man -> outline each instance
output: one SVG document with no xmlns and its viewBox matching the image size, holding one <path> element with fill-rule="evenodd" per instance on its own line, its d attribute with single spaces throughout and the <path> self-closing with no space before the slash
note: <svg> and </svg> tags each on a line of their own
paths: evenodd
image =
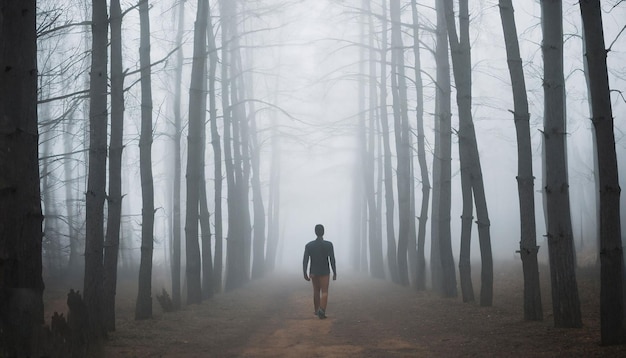
<svg viewBox="0 0 626 358">
<path fill-rule="evenodd" d="M 329 261 L 333 272 L 333 280 L 336 280 L 337 275 L 335 261 L 333 244 L 329 241 L 323 240 L 324 230 L 324 226 L 318 223 L 315 228 L 316 239 L 306 244 L 303 259 L 303 269 L 304 279 L 313 283 L 313 297 L 315 313 L 320 319 L 326 318 L 325 312 L 327 305 L 329 281 L 330 272 Z M 309 257 L 311 262 L 308 276 L 307 269 L 309 262 Z"/>
</svg>

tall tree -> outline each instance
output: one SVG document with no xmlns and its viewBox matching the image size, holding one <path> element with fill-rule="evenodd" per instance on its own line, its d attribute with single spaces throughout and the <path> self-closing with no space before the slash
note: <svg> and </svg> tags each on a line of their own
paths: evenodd
<svg viewBox="0 0 626 358">
<path fill-rule="evenodd" d="M 44 286 L 42 276 L 42 213 L 41 208 L 38 157 L 37 98 L 37 47 L 36 24 L 36 0 L 19 1 L 3 0 L 0 4 L 1 11 L 0 20 L 0 67 L 0 117 L 0 196 L 0 265 L 2 272 L 0 276 L 0 355 L 10 357 L 24 357 L 33 355 L 35 329 L 43 323 L 43 292 Z"/>
<path fill-rule="evenodd" d="M 140 157 L 140 172 L 142 196 L 142 226 L 141 253 L 138 284 L 138 294 L 136 304 L 135 319 L 152 319 L 152 301 L 151 292 L 154 233 L 154 187 L 152 171 L 152 101 L 151 78 L 149 0 L 141 0 L 139 4 L 140 24 L 140 46 L 139 50 L 140 56 L 141 110 L 141 130 L 139 143 Z"/>
<path fill-rule="evenodd" d="M 122 181 L 121 176 L 122 168 L 123 135 L 124 113 L 124 76 L 122 62 L 122 14 L 119 0 L 110 0 L 111 62 L 110 66 L 111 74 L 110 86 L 111 98 L 111 128 L 109 152 L 109 190 L 107 198 L 108 206 L 107 223 L 104 252 L 104 275 L 103 316 L 105 328 L 109 331 L 115 331 L 115 301 L 117 281 L 117 274 L 122 207 Z"/>
<path fill-rule="evenodd" d="M 400 0 L 390 0 L 391 38 L 392 67 L 391 86 L 393 102 L 394 126 L 397 159 L 396 163 L 396 175 L 398 202 L 399 228 L 398 237 L 398 272 L 399 282 L 404 285 L 409 285 L 409 275 L 408 258 L 411 227 L 414 223 L 410 208 L 411 200 L 410 148 L 410 129 L 408 121 L 407 92 L 404 58 L 404 47 L 402 39 Z"/>
<path fill-rule="evenodd" d="M 397 252 L 394 218 L 394 198 L 392 168 L 392 160 L 387 100 L 388 91 L 387 88 L 387 66 L 388 36 L 387 1 L 383 0 L 382 3 L 381 27 L 382 25 L 381 36 L 380 83 L 380 118 L 383 140 L 384 172 L 386 233 L 387 239 L 387 258 L 389 271 L 393 282 L 400 282 L 398 273 Z M 371 251 L 369 255 L 373 255 Z"/>
<path fill-rule="evenodd" d="M 532 166 L 532 152 L 530 132 L 530 117 L 523 70 L 514 15 L 512 0 L 499 0 L 499 6 L 512 88 L 514 105 L 513 114 L 517 136 L 518 162 L 518 174 L 517 179 L 520 210 L 520 255 L 522 262 L 524 278 L 524 320 L 543 320 L 537 253 L 539 249 L 536 242 L 535 204 L 534 199 L 534 178 Z"/>
<path fill-rule="evenodd" d="M 418 290 L 426 290 L 426 272 L 425 249 L 426 225 L 427 225 L 430 194 L 430 183 L 425 150 L 425 137 L 423 120 L 424 112 L 423 84 L 421 76 L 421 64 L 419 30 L 419 20 L 416 0 L 412 0 L 411 3 L 413 26 L 413 52 L 415 61 L 414 70 L 417 103 L 416 108 L 417 151 L 417 155 L 420 168 L 420 175 L 422 187 L 422 200 L 418 222 L 417 245 L 417 257 L 415 277 L 415 285 Z"/>
<path fill-rule="evenodd" d="M 459 149 L 461 165 L 461 175 L 463 198 L 462 230 L 461 243 L 462 248 L 459 260 L 459 267 L 461 274 L 461 284 L 464 301 L 473 300 L 473 292 L 471 284 L 470 270 L 469 244 L 471 239 L 472 199 L 476 207 L 479 242 L 482 266 L 481 271 L 481 285 L 480 302 L 481 306 L 491 306 L 493 299 L 493 261 L 491 248 L 490 227 L 481 166 L 472 116 L 472 89 L 470 41 L 469 36 L 469 13 L 468 0 L 459 0 L 459 31 L 458 36 L 452 0 L 444 0 L 446 22 L 448 30 L 448 37 L 450 45 L 459 114 Z"/>
<path fill-rule="evenodd" d="M 106 179 L 107 137 L 107 121 L 108 117 L 107 98 L 108 91 L 107 84 L 108 75 L 107 71 L 108 57 L 107 53 L 108 33 L 107 0 L 94 0 L 92 4 L 92 18 L 91 22 L 92 38 L 92 47 L 89 98 L 89 157 L 88 178 L 86 198 L 86 234 L 85 251 L 84 298 L 89 318 L 89 334 L 98 340 L 104 334 L 102 314 L 103 280 L 104 276 L 103 257 L 104 231 L 104 207 Z"/>
<path fill-rule="evenodd" d="M 541 0 L 543 40 L 542 47 L 544 62 L 544 128 L 543 135 L 544 157 L 544 191 L 546 207 L 547 228 L 554 321 L 556 327 L 578 327 L 582 326 L 580 307 L 575 268 L 575 257 L 570 208 L 566 145 L 565 85 L 563 67 L 563 24 L 561 0 Z"/>
<path fill-rule="evenodd" d="M 597 146 L 597 160 L 599 172 L 600 190 L 600 252 L 601 274 L 601 344 L 621 344 L 625 342 L 624 333 L 623 270 L 623 253 L 621 239 L 620 210 L 620 192 L 614 130 L 614 122 L 612 110 L 606 57 L 608 52 L 605 48 L 601 5 L 599 0 L 583 0 L 579 2 L 581 11 L 584 31 L 584 37 L 587 51 L 585 55 L 589 72 L 589 82 L 592 111 L 592 120 Z"/>
<path fill-rule="evenodd" d="M 223 226 L 222 203 L 223 178 L 222 167 L 221 141 L 218 129 L 217 120 L 216 85 L 216 73 L 218 62 L 218 51 L 212 23 L 212 17 L 208 16 L 207 32 L 208 40 L 209 73 L 208 80 L 209 108 L 211 136 L 211 140 L 214 156 L 214 214 L 215 232 L 214 236 L 215 244 L 213 271 L 213 289 L 218 292 L 221 291 L 222 283 L 223 249 Z"/>
<path fill-rule="evenodd" d="M 171 269 L 172 283 L 172 300 L 175 308 L 180 308 L 181 302 L 181 194 L 182 154 L 181 150 L 182 130 L 182 115 L 181 111 L 182 89 L 183 53 L 182 40 L 184 29 L 185 0 L 181 0 L 178 6 L 178 19 L 176 39 L 176 43 L 177 49 L 176 53 L 175 86 L 175 93 L 173 98 L 174 124 L 174 161 L 173 194 L 172 245 Z"/>
<path fill-rule="evenodd" d="M 186 237 L 186 250 L 187 266 L 186 270 L 187 282 L 187 304 L 201 303 L 202 299 L 201 276 L 201 260 L 198 229 L 199 217 L 199 205 L 200 185 L 202 176 L 201 171 L 205 169 L 200 166 L 202 151 L 204 150 L 202 130 L 206 114 L 206 105 L 201 104 L 206 101 L 205 87 L 206 79 L 206 38 L 208 11 L 208 0 L 198 0 L 198 4 L 194 29 L 194 44 L 191 79 L 189 95 L 189 115 L 187 169 L 186 182 L 187 189 L 185 233 Z"/>
<path fill-rule="evenodd" d="M 433 196 L 433 224 L 434 226 L 431 249 L 431 266 L 433 289 L 446 297 L 453 297 L 457 296 L 456 277 L 451 242 L 451 230 L 450 226 L 451 216 L 451 131 L 451 96 L 450 73 L 447 31 L 443 0 L 437 0 L 435 4 L 437 17 L 436 24 L 436 42 L 435 57 L 437 65 L 436 81 L 437 85 L 436 100 L 436 120 L 438 143 L 436 141 L 435 158 L 433 166 L 435 188 Z"/>
</svg>

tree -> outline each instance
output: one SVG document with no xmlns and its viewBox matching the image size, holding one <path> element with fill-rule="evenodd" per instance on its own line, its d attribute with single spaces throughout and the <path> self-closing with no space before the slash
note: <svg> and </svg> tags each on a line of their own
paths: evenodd
<svg viewBox="0 0 626 358">
<path fill-rule="evenodd" d="M 433 227 L 431 251 L 431 266 L 433 289 L 446 297 L 453 297 L 457 296 L 456 277 L 451 242 L 450 216 L 451 210 L 451 100 L 450 71 L 448 55 L 448 46 L 446 22 L 443 4 L 443 0 L 436 0 L 436 40 L 435 59 L 437 64 L 436 83 L 437 87 L 436 98 L 436 142 L 435 157 L 433 167 L 433 182 L 435 186 L 433 192 Z"/>
<path fill-rule="evenodd" d="M 194 43 L 192 69 L 189 96 L 189 113 L 188 146 L 186 184 L 187 188 L 186 219 L 185 225 L 187 266 L 186 270 L 187 280 L 187 304 L 201 303 L 202 299 L 201 278 L 201 261 L 198 230 L 199 216 L 199 200 L 200 190 L 199 186 L 203 177 L 200 171 L 205 169 L 200 166 L 202 154 L 204 147 L 202 130 L 206 115 L 206 95 L 204 90 L 206 81 L 206 39 L 208 8 L 208 0 L 198 0 L 198 4 L 194 29 Z"/>
<path fill-rule="evenodd" d="M 565 85 L 563 67 L 563 47 L 562 2 L 558 0 L 541 0 L 543 40 L 542 49 L 544 61 L 544 128 L 543 135 L 544 157 L 544 192 L 546 207 L 546 215 L 554 321 L 556 327 L 573 328 L 582 326 L 579 298 L 575 271 L 574 246 L 571 221 L 566 146 Z"/>
<path fill-rule="evenodd" d="M 589 71 L 589 82 L 592 112 L 592 120 L 597 146 L 597 160 L 599 172 L 600 190 L 600 251 L 601 273 L 601 343 L 606 345 L 611 344 L 621 344 L 625 342 L 624 337 L 623 268 L 623 253 L 621 239 L 620 212 L 620 192 L 617 160 L 615 147 L 614 123 L 612 110 L 606 57 L 608 52 L 605 47 L 601 8 L 600 0 L 581 0 L 580 5 L 584 31 L 584 37 L 587 51 L 585 55 Z"/>
<path fill-rule="evenodd" d="M 452 0 L 444 0 L 445 14 L 451 53 L 459 114 L 459 152 L 461 164 L 461 175 L 463 202 L 461 245 L 461 252 L 459 256 L 459 268 L 461 276 L 461 284 L 464 302 L 473 300 L 473 292 L 471 281 L 470 254 L 469 250 L 471 237 L 472 211 L 472 200 L 476 206 L 480 253 L 482 266 L 481 273 L 481 285 L 480 302 L 481 306 L 491 306 L 493 299 L 493 262 L 491 249 L 490 226 L 481 167 L 472 115 L 471 68 L 471 61 L 469 31 L 469 17 L 468 0 L 459 0 L 459 35 L 457 32 Z"/>
<path fill-rule="evenodd" d="M 141 253 L 138 284 L 138 294 L 136 304 L 135 319 L 147 319 L 152 318 L 152 300 L 151 293 L 153 249 L 154 243 L 154 187 L 152 171 L 152 106 L 150 40 L 149 0 L 141 0 L 139 4 L 140 24 L 140 56 L 141 110 L 141 130 L 139 143 L 140 157 L 140 172 L 142 195 L 142 228 Z"/>
<path fill-rule="evenodd" d="M 89 333 L 92 337 L 99 339 L 104 335 L 102 315 L 103 278 L 104 208 L 106 177 L 107 138 L 107 119 L 108 115 L 107 100 L 107 66 L 108 24 L 106 0 L 94 0 L 92 6 L 92 19 L 91 23 L 92 37 L 92 48 L 89 99 L 89 159 L 88 178 L 86 198 L 86 231 L 84 289 L 84 299 L 90 324 Z"/>
<path fill-rule="evenodd" d="M 173 98 L 174 116 L 174 159 L 173 196 L 172 241 L 171 273 L 172 277 L 172 300 L 175 308 L 180 308 L 181 302 L 181 171 L 182 161 L 181 157 L 182 121 L 181 105 L 182 93 L 182 82 L 183 60 L 182 38 L 184 30 L 185 1 L 183 0 L 178 4 L 178 27 L 176 37 L 176 43 L 177 49 L 176 54 L 175 85 L 175 93 Z"/>
<path fill-rule="evenodd" d="M 109 154 L 109 183 L 107 224 L 104 251 L 103 314 L 105 328 L 109 331 L 115 331 L 115 303 L 120 232 L 122 207 L 122 181 L 121 177 L 122 169 L 123 136 L 124 114 L 124 76 L 122 64 L 122 14 L 119 0 L 112 0 L 110 4 L 111 54 L 111 128 Z"/>
<path fill-rule="evenodd" d="M 399 282 L 404 285 L 409 285 L 408 265 L 409 241 L 411 229 L 414 225 L 414 218 L 411 214 L 410 205 L 411 190 L 410 138 L 410 129 L 408 121 L 407 94 L 407 89 L 404 60 L 404 46 L 402 40 L 400 0 L 390 0 L 391 37 L 392 65 L 391 87 L 393 100 L 394 124 L 397 161 L 396 169 L 397 173 L 396 177 L 397 185 L 399 225 L 398 240 L 398 272 Z"/>
<path fill-rule="evenodd" d="M 418 290 L 426 290 L 426 285 L 425 238 L 426 234 L 426 226 L 428 218 L 428 211 L 430 195 L 430 183 L 425 151 L 425 137 L 423 120 L 424 110 L 423 85 L 421 75 L 421 67 L 419 31 L 419 20 L 416 0 L 412 0 L 411 4 L 413 24 L 413 51 L 415 62 L 414 70 L 417 102 L 416 109 L 417 153 L 420 170 L 422 189 L 422 200 L 418 222 L 417 247 L 417 257 L 415 277 L 415 285 Z"/>
<path fill-rule="evenodd" d="M 1 255 L 0 266 L 2 273 L 0 277 L 0 356 L 30 356 L 34 354 L 34 333 L 44 320 L 43 314 L 42 243 L 42 215 L 40 197 L 37 114 L 37 68 L 36 1 L 32 0 L 16 2 L 2 0 L 0 4 L 2 15 L 0 22 L 0 72 L 0 165 L 0 248 Z"/>
<path fill-rule="evenodd" d="M 539 274 L 537 256 L 539 248 L 536 243 L 535 206 L 534 199 L 534 179 L 532 165 L 532 152 L 529 121 L 530 117 L 523 70 L 519 47 L 512 2 L 508 0 L 499 0 L 499 6 L 507 55 L 507 61 L 509 69 L 513 93 L 514 108 L 513 113 L 517 137 L 518 159 L 518 174 L 517 178 L 520 210 L 520 231 L 521 236 L 519 253 L 522 261 L 524 278 L 524 319 L 529 320 L 543 320 L 543 315 L 541 301 Z"/>
<path fill-rule="evenodd" d="M 383 144 L 384 170 L 385 206 L 386 233 L 387 239 L 387 258 L 389 271 L 393 282 L 399 282 L 397 252 L 394 226 L 394 198 L 392 172 L 392 159 L 390 140 L 390 134 L 387 101 L 387 70 L 388 32 L 387 9 L 387 1 L 383 0 L 382 5 L 382 13 L 381 18 L 382 24 L 381 39 L 380 80 L 380 120 L 382 132 Z M 370 249 L 370 256 L 375 255 Z"/>
</svg>

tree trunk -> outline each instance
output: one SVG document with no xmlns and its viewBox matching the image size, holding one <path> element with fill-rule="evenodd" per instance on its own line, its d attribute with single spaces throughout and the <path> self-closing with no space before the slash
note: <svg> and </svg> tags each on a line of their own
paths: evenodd
<svg viewBox="0 0 626 358">
<path fill-rule="evenodd" d="M 534 197 L 534 178 L 532 166 L 532 151 L 529 121 L 530 117 L 523 70 L 519 47 L 512 0 L 500 0 L 499 5 L 507 54 L 507 61 L 509 68 L 513 93 L 514 108 L 513 112 L 517 136 L 518 160 L 518 174 L 517 178 L 520 207 L 520 226 L 521 232 L 520 249 L 524 278 L 524 320 L 539 321 L 543 319 L 537 255 L 539 247 L 536 242 L 535 206 Z"/>
<path fill-rule="evenodd" d="M 440 148 L 439 153 L 439 190 L 437 203 L 438 217 L 437 237 L 433 238 L 431 258 L 431 266 L 434 289 L 440 292 L 446 297 L 453 297 L 457 296 L 456 277 L 451 242 L 450 218 L 451 213 L 451 103 L 450 70 L 448 56 L 448 49 L 447 32 L 443 0 L 436 0 L 437 22 L 437 43 L 435 52 L 437 67 L 437 74 L 436 78 L 438 91 L 437 110 L 439 121 Z M 435 202 L 432 207 L 435 208 Z"/>
<path fill-rule="evenodd" d="M 382 23 L 381 44 L 380 99 L 380 118 L 382 130 L 384 153 L 384 173 L 385 195 L 385 207 L 386 211 L 385 215 L 386 223 L 387 249 L 387 258 L 390 275 L 393 282 L 399 283 L 397 256 L 397 252 L 394 226 L 394 200 L 390 135 L 387 105 L 387 54 L 388 48 L 387 1 L 383 0 L 382 5 L 383 12 L 381 18 Z M 376 276 L 372 273 L 375 278 Z"/>
<path fill-rule="evenodd" d="M 185 233 L 186 237 L 186 250 L 187 304 L 196 304 L 202 302 L 201 269 L 201 260 L 198 229 L 199 217 L 199 203 L 200 187 L 202 176 L 201 171 L 205 169 L 200 166 L 204 147 L 202 130 L 204 126 L 206 104 L 202 104 L 206 99 L 205 89 L 206 75 L 206 35 L 208 11 L 208 0 L 198 0 L 198 5 L 194 30 L 194 45 L 189 100 L 188 150 L 186 183 L 187 189 Z"/>
<path fill-rule="evenodd" d="M 92 7 L 92 49 L 90 73 L 89 144 L 89 157 L 88 178 L 86 198 L 86 239 L 85 248 L 84 301 L 87 308 L 90 325 L 88 334 L 97 340 L 104 335 L 102 315 L 103 311 L 102 306 L 104 270 L 103 263 L 104 225 L 104 207 L 106 179 L 107 135 L 107 65 L 108 59 L 107 52 L 108 38 L 107 5 L 105 0 L 94 0 Z"/>
<path fill-rule="evenodd" d="M 223 187 L 222 166 L 221 141 L 217 125 L 216 85 L 216 71 L 218 63 L 217 49 L 213 27 L 209 9 L 207 29 L 208 44 L 209 70 L 208 84 L 209 94 L 209 107 L 211 135 L 211 140 L 214 156 L 214 181 L 215 185 L 214 189 L 215 193 L 214 198 L 215 248 L 214 255 L 213 276 L 213 288 L 214 292 L 220 292 L 222 287 L 223 246 L 223 226 L 222 203 L 222 191 Z"/>
<path fill-rule="evenodd" d="M 544 60 L 544 122 L 543 141 L 545 153 L 544 170 L 544 193 L 546 200 L 547 232 L 552 290 L 552 301 L 555 327 L 582 327 L 580 307 L 575 268 L 575 256 L 571 220 L 567 163 L 566 142 L 565 86 L 563 68 L 562 4 L 560 0 L 541 0 L 543 39 L 542 49 Z"/>
<path fill-rule="evenodd" d="M 482 264 L 481 273 L 481 285 L 480 302 L 481 306 L 491 306 L 493 299 L 493 261 L 491 248 L 490 225 L 485 195 L 483 178 L 472 115 L 471 68 L 471 61 L 469 31 L 469 12 L 467 0 L 461 0 L 459 6 L 459 36 L 457 37 L 452 0 L 447 0 L 443 2 L 446 7 L 446 20 L 453 64 L 453 69 L 457 92 L 457 102 L 459 109 L 459 145 L 462 182 L 465 170 L 467 175 L 464 179 L 471 183 L 471 193 L 464 194 L 464 204 L 463 221 L 469 221 L 471 216 L 471 197 L 473 193 L 476 209 L 480 251 Z M 462 260 L 460 257 L 460 265 L 467 266 L 467 273 L 469 276 L 469 252 Z M 469 250 L 470 230 L 467 234 L 467 241 L 463 243 Z M 469 296 L 464 296 L 464 299 L 474 299 Z M 469 204 L 465 204 L 465 200 L 470 200 Z M 468 183 L 464 187 L 468 190 Z"/>
<path fill-rule="evenodd" d="M 145 0 L 139 3 L 140 25 L 140 59 L 141 91 L 141 130 L 139 143 L 140 159 L 140 173 L 142 193 L 142 228 L 141 253 L 138 284 L 138 292 L 135 315 L 135 320 L 152 318 L 152 301 L 151 292 L 154 231 L 154 188 L 152 170 L 152 158 L 151 154 L 152 144 L 152 102 L 151 79 L 150 40 L 149 1 Z"/>
<path fill-rule="evenodd" d="M 404 51 L 402 39 L 400 0 L 390 0 L 390 7 L 392 46 L 392 86 L 397 159 L 397 174 L 399 226 L 398 241 L 398 266 L 399 282 L 404 285 L 409 285 L 408 265 L 409 241 L 411 227 L 414 223 L 410 208 L 411 183 L 410 178 L 410 133 L 408 121 L 407 94 L 407 89 L 404 65 Z"/>
<path fill-rule="evenodd" d="M 21 1 L 0 1 L 3 17 L 0 21 L 0 71 L 0 138 L 0 181 L 0 245 L 2 274 L 0 280 L 0 356 L 23 357 L 34 355 L 34 334 L 44 321 L 42 265 L 42 213 L 41 209 L 38 154 L 37 101 L 37 61 L 36 6 L 35 0 Z"/>
<path fill-rule="evenodd" d="M 110 6 L 111 52 L 111 128 L 109 154 L 109 192 L 107 198 L 108 206 L 107 223 L 104 252 L 104 275 L 103 316 L 105 329 L 109 331 L 115 331 L 115 301 L 117 281 L 117 273 L 122 206 L 122 186 L 121 177 L 123 141 L 124 107 L 124 95 L 123 90 L 124 77 L 122 63 L 122 15 L 119 0 L 111 0 Z"/>
<path fill-rule="evenodd" d="M 604 38 L 600 0 L 581 0 L 580 6 L 587 52 L 585 56 L 588 66 L 591 103 L 593 115 L 592 119 L 597 145 L 597 157 L 600 185 L 600 251 L 601 273 L 601 342 L 604 345 L 625 343 L 624 332 L 623 272 L 623 255 L 621 239 L 620 212 L 620 192 L 617 160 L 615 146 L 614 124 L 606 59 L 607 55 Z"/>
<path fill-rule="evenodd" d="M 178 26 L 176 38 L 177 54 L 176 53 L 175 86 L 175 92 L 173 100 L 174 114 L 174 160 L 173 197 L 172 241 L 171 273 L 172 279 L 172 300 L 175 309 L 181 308 L 181 200 L 182 154 L 181 150 L 182 130 L 181 105 L 182 93 L 182 81 L 183 59 L 182 39 L 184 28 L 185 0 L 183 0 L 179 3 L 178 16 Z"/>
<path fill-rule="evenodd" d="M 422 199 L 420 213 L 418 220 L 417 247 L 417 257 L 415 277 L 415 285 L 418 290 L 426 290 L 426 272 L 425 249 L 426 226 L 428 219 L 428 213 L 430 194 L 430 183 L 425 151 L 425 137 L 423 120 L 424 110 L 423 85 L 421 75 L 421 61 L 419 47 L 419 20 L 416 0 L 411 1 L 413 25 L 413 47 L 415 63 L 416 99 L 417 99 L 416 112 L 417 148 L 417 155 L 420 168 L 420 175 L 422 186 Z"/>
</svg>

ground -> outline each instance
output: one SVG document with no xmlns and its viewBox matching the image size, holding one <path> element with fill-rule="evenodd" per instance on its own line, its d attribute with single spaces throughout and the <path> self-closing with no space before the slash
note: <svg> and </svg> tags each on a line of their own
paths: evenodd
<svg viewBox="0 0 626 358">
<path fill-rule="evenodd" d="M 476 302 L 464 304 L 460 298 L 442 298 L 431 292 L 417 292 L 413 289 L 351 273 L 340 273 L 337 281 L 331 281 L 327 319 L 321 320 L 314 316 L 310 283 L 303 280 L 300 274 L 273 274 L 233 291 L 219 294 L 199 305 L 190 305 L 177 312 L 162 313 L 155 299 L 153 320 L 133 321 L 134 296 L 118 294 L 118 311 L 117 330 L 111 334 L 103 350 L 103 357 L 497 357 L 512 356 L 535 357 L 585 357 L 626 356 L 626 346 L 599 346 L 599 283 L 597 271 L 592 269 L 581 270 L 578 274 L 584 328 L 576 329 L 557 329 L 553 327 L 547 267 L 542 268 L 542 293 L 545 319 L 541 322 L 523 321 L 521 264 L 517 261 L 495 266 L 494 303 L 492 307 L 482 307 Z M 479 291 L 480 281 L 474 280 L 475 291 Z M 479 271 L 479 265 L 475 265 L 474 271 Z"/>
</svg>

